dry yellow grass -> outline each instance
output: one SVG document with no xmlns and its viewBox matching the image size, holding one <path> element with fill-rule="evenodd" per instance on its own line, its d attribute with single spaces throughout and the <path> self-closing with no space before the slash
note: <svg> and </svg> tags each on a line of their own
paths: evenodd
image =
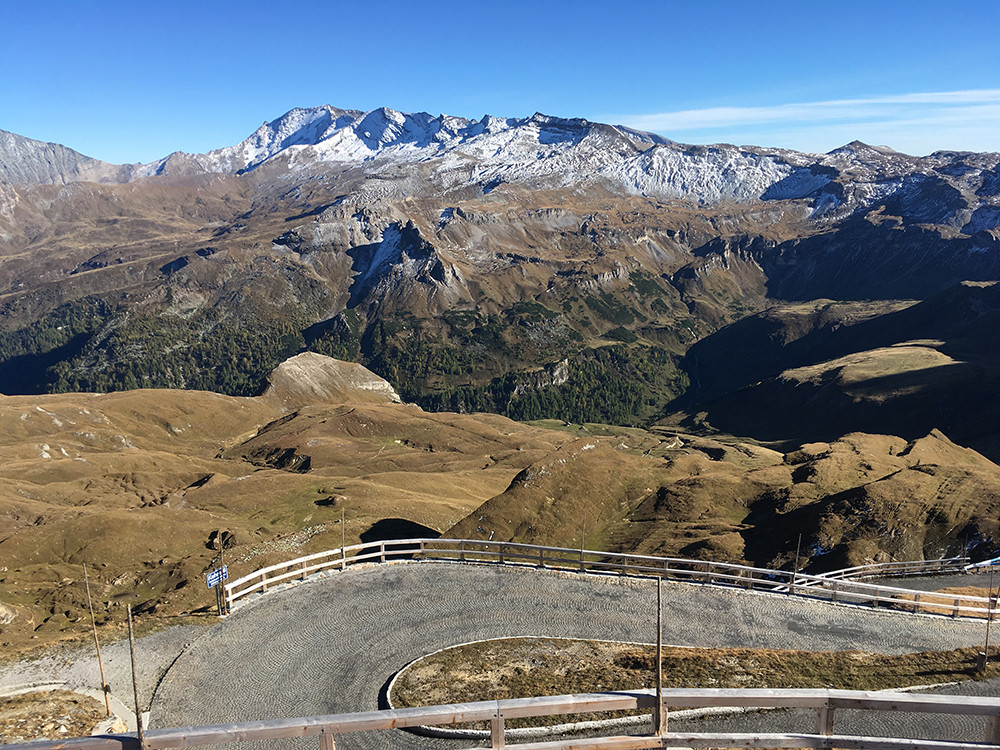
<svg viewBox="0 0 1000 750">
<path fill-rule="evenodd" d="M 542 638 L 511 638 L 467 644 L 426 656 L 407 667 L 396 679 L 390 700 L 399 707 L 655 687 L 655 647 L 611 642 Z M 829 688 L 876 690 L 965 680 L 982 677 L 974 672 L 976 649 L 967 648 L 941 652 L 925 652 L 891 656 L 858 651 L 828 652 L 732 648 L 720 649 L 665 647 L 663 654 L 664 687 L 767 688 Z M 1000 665 L 992 664 L 986 676 L 1000 674 Z"/>
<path fill-rule="evenodd" d="M 400 518 L 442 532 L 506 486 L 521 469 L 571 438 L 497 417 L 426 413 L 412 406 L 362 399 L 305 405 L 274 393 L 258 398 L 233 398 L 210 393 L 150 390 L 102 395 L 90 394 L 0 398 L 0 603 L 13 620 L 0 626 L 0 643 L 5 657 L 59 641 L 85 639 L 89 628 L 82 565 L 88 564 L 98 622 L 104 630 L 120 632 L 126 603 L 138 611 L 141 627 L 199 618 L 210 623 L 215 599 L 203 581 L 218 553 L 208 544 L 213 531 L 231 531 L 236 544 L 225 553 L 232 578 L 273 562 L 341 545 L 342 533 L 350 545 L 383 519 Z M 279 468 L 273 458 L 287 449 L 312 458 L 308 473 Z"/>
<path fill-rule="evenodd" d="M 89 735 L 97 723 L 105 719 L 106 710 L 103 704 L 89 697 L 66 690 L 53 690 L 23 694 L 11 697 L 0 698 L 0 741 L 6 743 L 25 742 L 42 738 L 59 739 Z"/>
</svg>

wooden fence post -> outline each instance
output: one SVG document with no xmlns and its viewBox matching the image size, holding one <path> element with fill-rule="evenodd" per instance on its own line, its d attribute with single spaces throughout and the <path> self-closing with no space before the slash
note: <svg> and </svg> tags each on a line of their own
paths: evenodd
<svg viewBox="0 0 1000 750">
<path fill-rule="evenodd" d="M 953 618 L 957 618 L 959 615 L 960 598 L 955 598 L 954 601 L 952 616 Z"/>
<path fill-rule="evenodd" d="M 463 540 L 459 542 L 460 561 L 464 562 L 466 560 L 465 545 L 465 541 Z"/>
<path fill-rule="evenodd" d="M 267 577 L 266 573 L 262 573 L 261 576 L 262 586 L 261 588 L 262 592 L 266 592 L 268 587 L 267 586 Z"/>
<path fill-rule="evenodd" d="M 498 552 L 499 562 L 501 565 L 504 564 L 504 546 L 505 548 L 504 542 L 500 542 L 498 546 Z"/>
<path fill-rule="evenodd" d="M 301 576 L 301 581 L 305 581 L 307 576 L 306 573 L 307 564 L 304 560 L 301 564 L 302 571 Z"/>
<path fill-rule="evenodd" d="M 872 608 L 878 608 L 879 596 L 879 591 L 877 587 L 874 591 L 872 602 Z"/>
<path fill-rule="evenodd" d="M 989 744 L 1000 745 L 1000 715 L 996 715 L 989 718 L 987 726 L 986 737 L 986 743 Z"/>
<path fill-rule="evenodd" d="M 920 595 L 921 594 L 915 594 L 914 601 L 913 612 L 919 612 Z"/>
<path fill-rule="evenodd" d="M 539 549 L 539 564 L 538 562 L 539 567 L 544 569 L 545 565 L 544 560 L 544 549 Z"/>
<path fill-rule="evenodd" d="M 380 562 L 383 563 L 386 561 L 385 554 L 385 544 L 384 540 L 380 541 L 380 545 L 379 549 L 380 553 Z"/>
<path fill-rule="evenodd" d="M 834 717 L 834 713 L 835 709 L 827 705 L 820 708 L 819 711 L 816 729 L 816 733 L 825 737 L 831 737 L 833 733 Z M 832 747 L 830 741 L 825 741 L 823 747 Z"/>
<path fill-rule="evenodd" d="M 333 734 L 321 733 L 320 736 L 320 750 L 335 750 L 335 740 Z"/>
<path fill-rule="evenodd" d="M 491 722 L 491 748 L 497 749 L 501 749 L 505 747 L 505 721 L 502 713 L 498 707 L 497 711 Z"/>
</svg>

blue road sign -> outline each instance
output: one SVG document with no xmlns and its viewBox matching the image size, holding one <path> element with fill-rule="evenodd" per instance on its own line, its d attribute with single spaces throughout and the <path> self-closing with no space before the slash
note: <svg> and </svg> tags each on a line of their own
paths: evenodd
<svg viewBox="0 0 1000 750">
<path fill-rule="evenodd" d="M 213 588 L 223 581 L 228 579 L 228 566 L 223 566 L 223 567 L 210 572 L 206 574 L 207 586 L 209 588 Z"/>
</svg>

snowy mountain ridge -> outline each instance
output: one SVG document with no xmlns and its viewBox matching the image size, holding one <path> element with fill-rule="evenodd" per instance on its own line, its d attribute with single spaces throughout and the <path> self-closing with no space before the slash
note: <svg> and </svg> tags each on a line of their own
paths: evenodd
<svg viewBox="0 0 1000 750">
<path fill-rule="evenodd" d="M 573 189 L 596 186 L 616 195 L 634 195 L 706 205 L 734 202 L 804 200 L 809 215 L 822 222 L 837 221 L 886 203 L 887 213 L 914 221 L 947 225 L 968 233 L 992 229 L 1000 207 L 1000 154 L 944 152 L 918 158 L 856 141 L 822 155 L 780 149 L 722 144 L 699 146 L 679 144 L 661 136 L 614 125 L 537 114 L 524 118 L 504 118 L 488 115 L 478 120 L 424 113 L 408 114 L 384 107 L 367 112 L 322 106 L 294 109 L 260 127 L 241 143 L 200 154 L 174 153 L 149 164 L 116 166 L 94 160 L 55 144 L 47 144 L 0 132 L 0 180 L 14 183 L 125 182 L 165 175 L 261 173 L 259 178 L 293 186 L 317 179 L 343 178 L 345 189 L 366 200 L 449 194 L 452 190 L 488 193 L 505 183 L 530 189 Z"/>
<path fill-rule="evenodd" d="M 429 173 L 445 190 L 475 184 L 520 183 L 535 187 L 566 187 L 579 182 L 600 182 L 618 191 L 669 198 L 694 198 L 702 202 L 759 197 L 768 187 L 798 171 L 803 160 L 780 156 L 785 152 L 761 153 L 729 147 L 683 147 L 658 135 L 576 119 L 557 118 L 537 113 L 527 118 L 501 118 L 488 115 L 479 120 L 423 113 L 406 114 L 385 107 L 365 113 L 326 106 L 307 109 L 294 109 L 274 121 L 266 123 L 240 144 L 198 155 L 174 154 L 137 169 L 135 178 L 171 172 L 172 163 L 209 172 L 246 173 L 279 158 L 287 159 L 289 168 L 311 171 L 323 164 L 362 164 L 372 173 L 399 163 L 429 163 Z"/>
<path fill-rule="evenodd" d="M 982 190 L 1000 174 L 1000 155 L 939 152 L 926 157 L 915 157 L 854 141 L 823 156 L 779 149 L 727 145 L 695 146 L 679 144 L 661 136 L 617 126 L 539 114 L 524 118 L 503 118 L 487 115 L 479 120 L 423 113 L 407 114 L 386 107 L 367 112 L 323 106 L 293 110 L 263 125 L 242 143 L 197 155 L 178 153 L 136 169 L 133 179 L 160 174 L 196 171 L 234 174 L 252 172 L 269 164 L 305 179 L 333 168 L 363 168 L 365 175 L 381 179 L 370 191 L 373 197 L 394 197 L 432 190 L 438 193 L 475 187 L 487 192 L 506 182 L 531 188 L 566 188 L 583 184 L 599 184 L 612 192 L 707 204 L 732 201 L 809 199 L 813 216 L 836 220 L 900 192 L 908 206 L 919 202 L 931 183 L 964 198 L 945 210 L 932 209 L 933 220 L 960 226 L 968 224 L 974 211 L 1000 204 L 995 190 Z"/>
</svg>

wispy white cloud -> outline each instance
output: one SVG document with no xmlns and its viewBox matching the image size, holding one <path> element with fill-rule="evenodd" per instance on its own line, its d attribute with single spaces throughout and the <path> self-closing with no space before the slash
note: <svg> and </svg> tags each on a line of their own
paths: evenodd
<svg viewBox="0 0 1000 750">
<path fill-rule="evenodd" d="M 914 153 L 926 153 L 939 149 L 1000 150 L 1000 88 L 943 92 L 924 92 L 875 97 L 792 103 L 758 107 L 720 107 L 617 117 L 615 121 L 633 128 L 661 133 L 675 139 L 696 142 L 726 141 L 818 151 L 826 150 L 842 143 L 828 144 L 830 135 L 851 135 L 848 139 L 873 140 L 877 136 L 891 136 L 887 145 Z M 793 144 L 788 137 L 791 132 L 795 134 Z"/>
</svg>

